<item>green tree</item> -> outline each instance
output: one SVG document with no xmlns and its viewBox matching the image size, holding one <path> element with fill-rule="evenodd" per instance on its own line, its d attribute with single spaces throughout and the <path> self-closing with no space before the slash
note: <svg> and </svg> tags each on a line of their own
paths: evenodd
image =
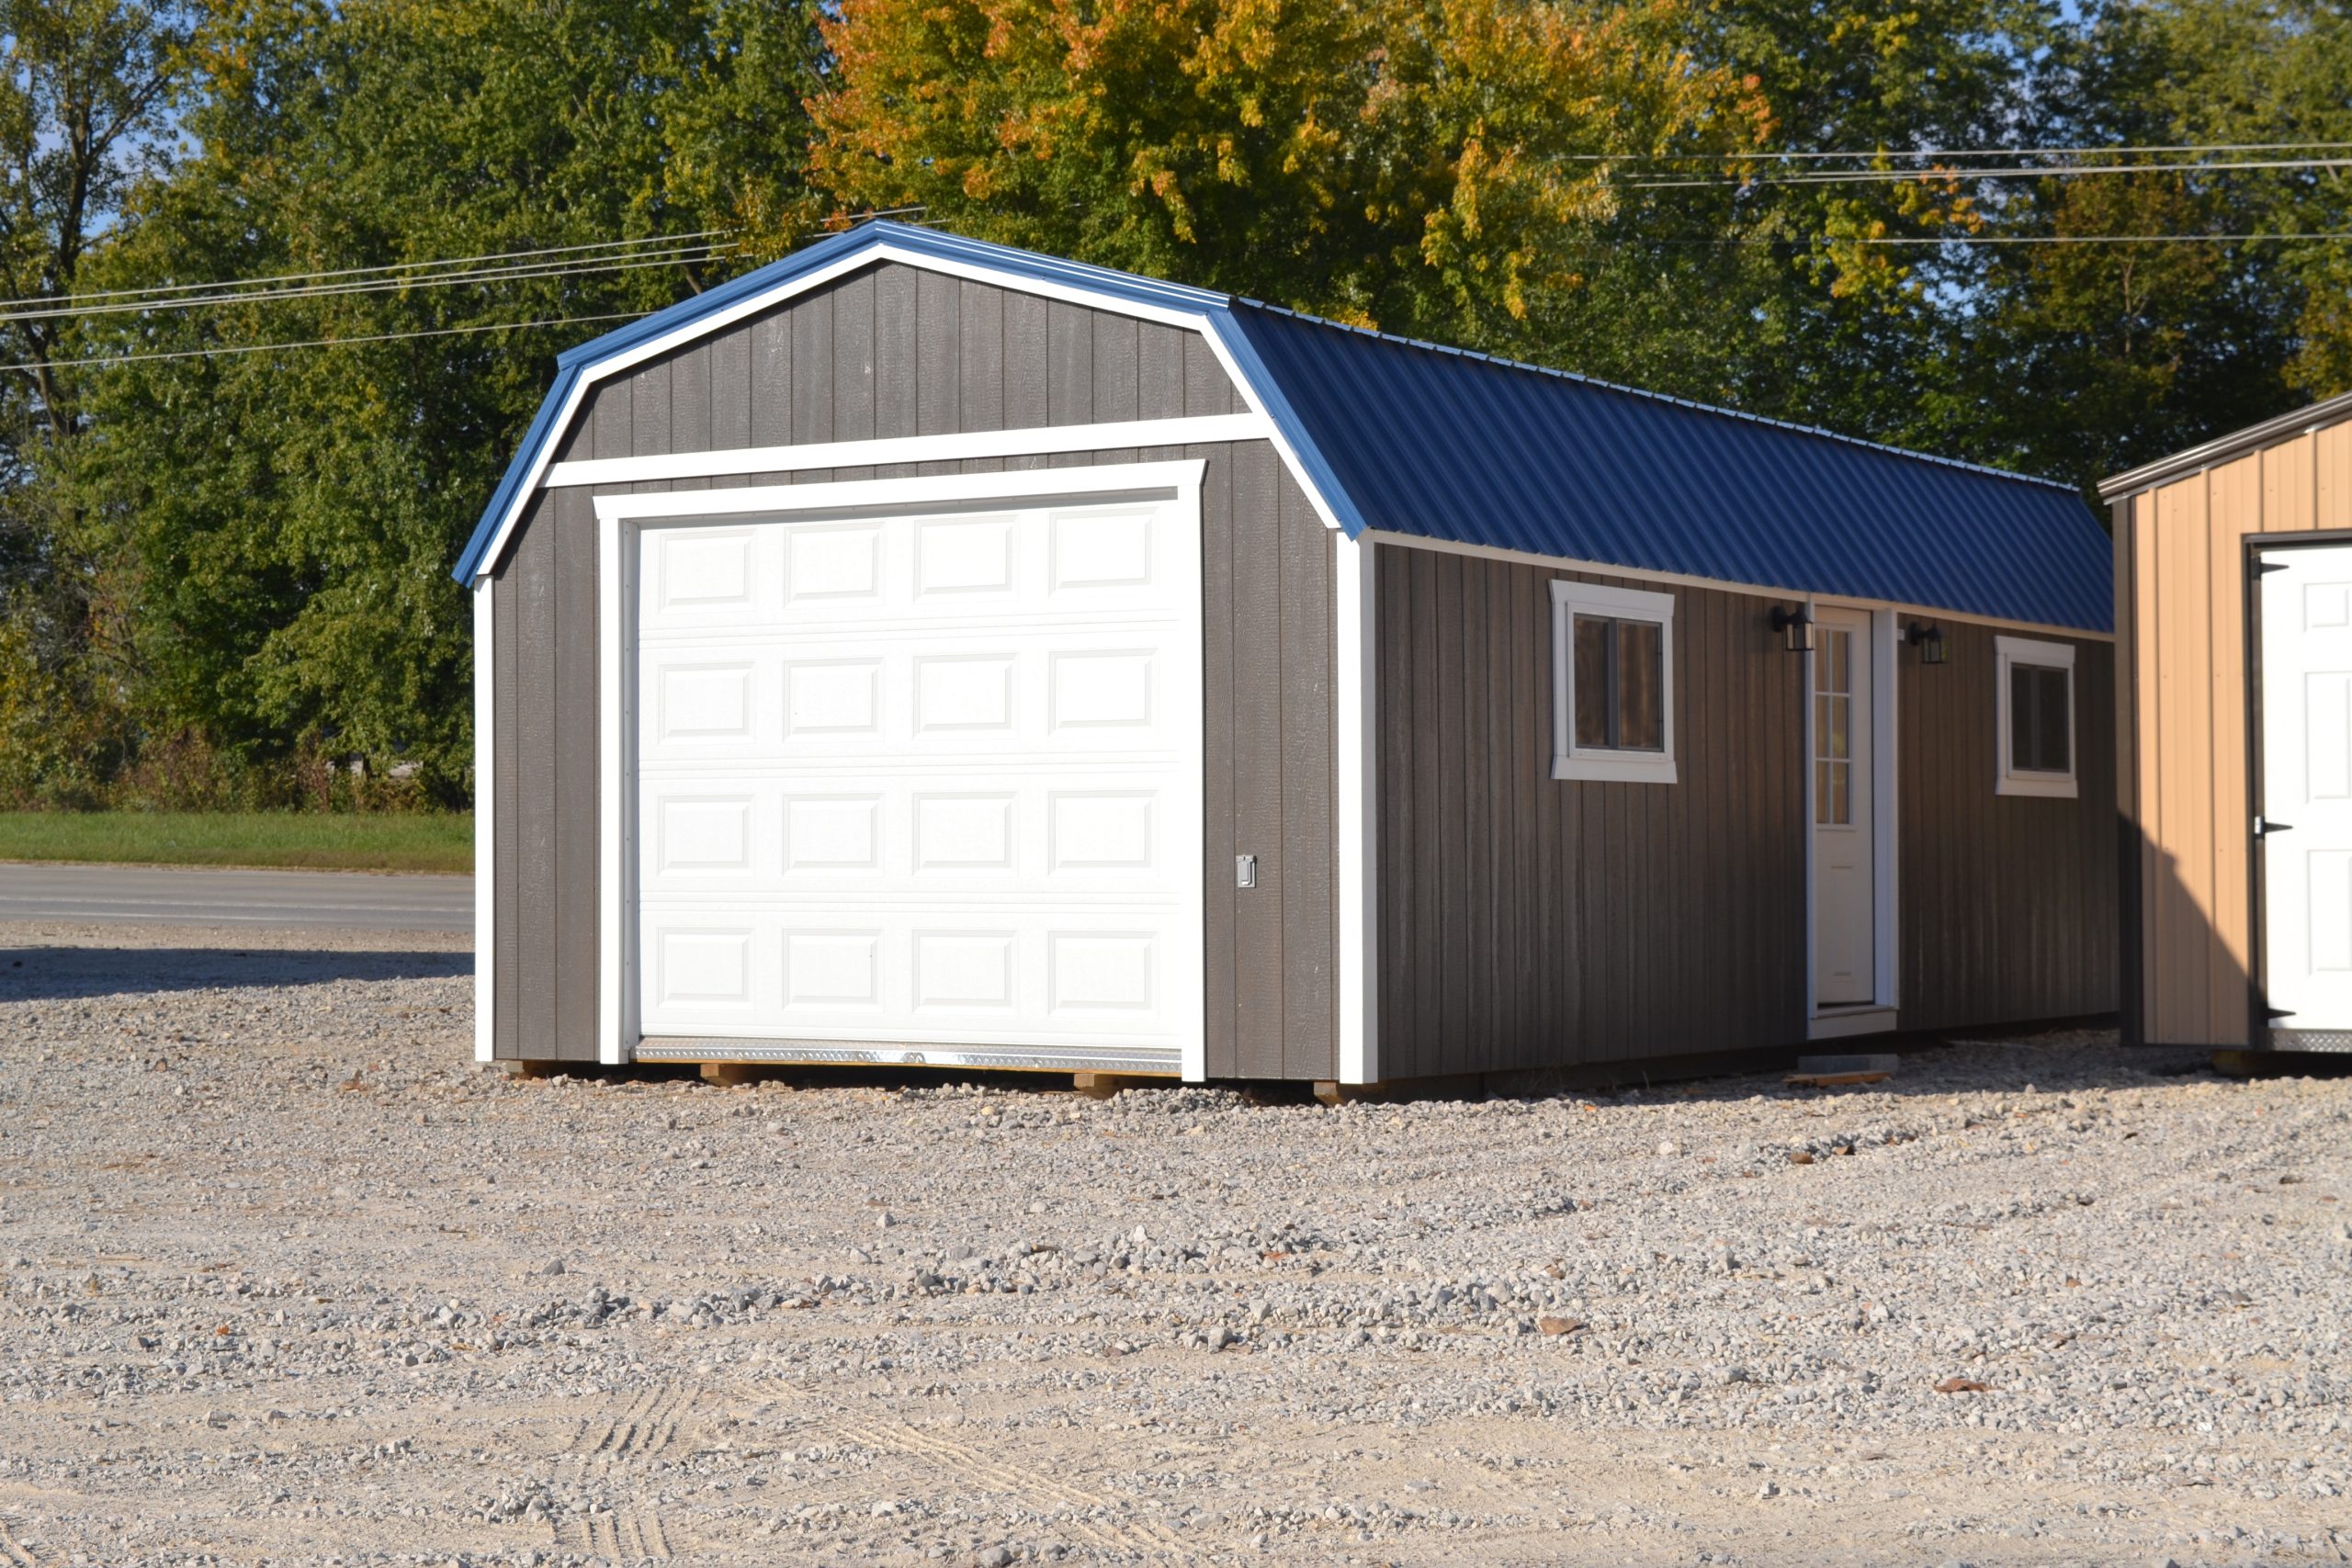
<svg viewBox="0 0 2352 1568">
<path fill-rule="evenodd" d="M 341 755 L 417 762 L 435 795 L 458 798 L 470 761 L 469 620 L 447 570 L 545 389 L 557 351 L 748 264 L 732 244 L 704 260 L 549 262 L 540 277 L 124 313 L 86 321 L 88 337 L 129 355 L 216 349 L 210 355 L 125 362 L 94 377 L 88 400 L 96 426 L 76 477 L 119 526 L 142 577 L 130 616 L 150 730 L 195 729 L 240 766 L 277 766 L 304 739 Z M 300 275 L 752 228 L 767 234 L 797 203 L 817 40 L 797 0 L 702 0 L 653 7 L 619 0 L 525 6 L 491 0 L 276 0 L 220 18 L 198 34 L 192 53 L 204 96 L 184 120 L 198 151 L 141 192 L 102 270 L 116 286 Z M 333 344 L 249 354 L 249 344 Z"/>
<path fill-rule="evenodd" d="M 85 790 L 119 745 L 119 678 L 93 636 L 108 600 L 123 587 L 108 572 L 113 557 L 60 479 L 85 426 L 70 297 L 84 284 L 92 253 L 114 231 L 128 191 L 159 166 L 189 20 L 179 7 L 104 0 L 0 0 L 0 797 L 36 793 L 42 780 Z"/>
</svg>

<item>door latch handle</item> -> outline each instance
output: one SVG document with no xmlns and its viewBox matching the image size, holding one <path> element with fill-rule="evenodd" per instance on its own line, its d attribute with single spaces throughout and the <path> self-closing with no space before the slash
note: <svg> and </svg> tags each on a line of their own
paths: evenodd
<svg viewBox="0 0 2352 1568">
<path fill-rule="evenodd" d="M 2254 829 L 2256 838 L 2264 838 L 2275 833 L 2292 830 L 2292 825 L 2258 816 L 2255 818 Z"/>
</svg>

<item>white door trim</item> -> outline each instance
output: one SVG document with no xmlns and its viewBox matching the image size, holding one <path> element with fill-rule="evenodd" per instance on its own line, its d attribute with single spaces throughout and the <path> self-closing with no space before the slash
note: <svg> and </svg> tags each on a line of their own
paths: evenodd
<svg viewBox="0 0 2352 1568">
<path fill-rule="evenodd" d="M 474 889 L 475 917 L 474 1052 L 477 1062 L 489 1063 L 495 1058 L 496 915 L 495 890 L 496 703 L 493 580 L 484 577 L 472 589 L 474 684 Z"/>
<path fill-rule="evenodd" d="M 1899 1001 L 1899 846 L 1896 814 L 1898 628 L 1903 611 L 1850 599 L 1814 596 L 1805 600 L 1808 615 L 1817 609 L 1863 610 L 1869 613 L 1871 694 L 1871 784 L 1873 882 L 1873 998 L 1869 1004 L 1822 1007 L 1817 997 L 1817 917 L 1814 837 L 1814 714 L 1812 660 L 1816 655 L 1805 654 L 1802 721 L 1802 812 L 1805 848 L 1805 1009 L 1810 1039 L 1864 1032 L 1853 1021 L 1869 1019 L 1871 1032 L 1894 1029 Z"/>
<path fill-rule="evenodd" d="M 1174 499 L 1198 519 L 1204 459 L 1086 468 L 598 497 L 600 722 L 599 1060 L 615 1065 L 630 1060 L 639 1039 L 636 870 L 635 705 L 634 656 L 636 527 L 649 522 L 759 516 L 763 519 L 890 511 L 968 501 L 1111 499 L 1150 495 Z M 1179 1021 L 1183 1077 L 1200 1082 L 1205 1076 L 1205 987 L 1194 983 Z M 1204 881 L 1193 877 L 1182 883 L 1188 905 L 1182 918 L 1193 933 L 1195 982 L 1205 979 Z M 1201 604 L 1197 582 L 1190 596 L 1193 640 L 1199 643 Z M 1205 823 L 1196 816 L 1191 859 L 1202 865 Z"/>
<path fill-rule="evenodd" d="M 1038 427 L 559 462 L 547 472 L 544 488 L 629 483 L 915 463 L 927 463 L 1213 444 L 1272 438 L 1274 426 L 1263 415 L 1250 413 Z"/>
<path fill-rule="evenodd" d="M 1378 1042 L 1377 719 L 1374 545 L 1337 535 L 1335 640 L 1337 683 L 1334 745 L 1337 766 L 1339 1080 L 1351 1085 L 1380 1082 Z"/>
</svg>

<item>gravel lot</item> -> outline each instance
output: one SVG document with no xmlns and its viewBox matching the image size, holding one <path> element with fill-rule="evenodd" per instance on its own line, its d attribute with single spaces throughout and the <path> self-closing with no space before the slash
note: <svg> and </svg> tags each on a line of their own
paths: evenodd
<svg viewBox="0 0 2352 1568">
<path fill-rule="evenodd" d="M 458 938 L 360 932 L 292 935 L 0 925 L 0 1561 L 21 1563 L 1217 1561 L 1948 1563 L 2341 1562 L 2351 1544 L 2352 1079 L 2222 1082 L 2188 1054 L 2127 1053 L 2093 1035 L 1954 1048 L 1913 1057 L 1886 1090 L 1801 1091 L 1756 1077 L 1616 1096 L 1316 1108 L 1180 1089 L 1092 1101 L 1046 1087 L 511 1080 L 470 1063 L 470 958 Z"/>
</svg>

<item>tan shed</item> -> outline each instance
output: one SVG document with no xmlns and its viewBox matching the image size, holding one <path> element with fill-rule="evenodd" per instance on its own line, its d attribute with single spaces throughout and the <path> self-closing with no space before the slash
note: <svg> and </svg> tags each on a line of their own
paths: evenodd
<svg viewBox="0 0 2352 1568">
<path fill-rule="evenodd" d="M 2112 506 L 2117 589 L 2119 795 L 2123 834 L 2123 1004 L 2127 1037 L 2152 1043 L 2296 1050 L 2352 1050 L 2352 394 L 2247 429 L 2105 481 L 2100 494 Z"/>
</svg>

